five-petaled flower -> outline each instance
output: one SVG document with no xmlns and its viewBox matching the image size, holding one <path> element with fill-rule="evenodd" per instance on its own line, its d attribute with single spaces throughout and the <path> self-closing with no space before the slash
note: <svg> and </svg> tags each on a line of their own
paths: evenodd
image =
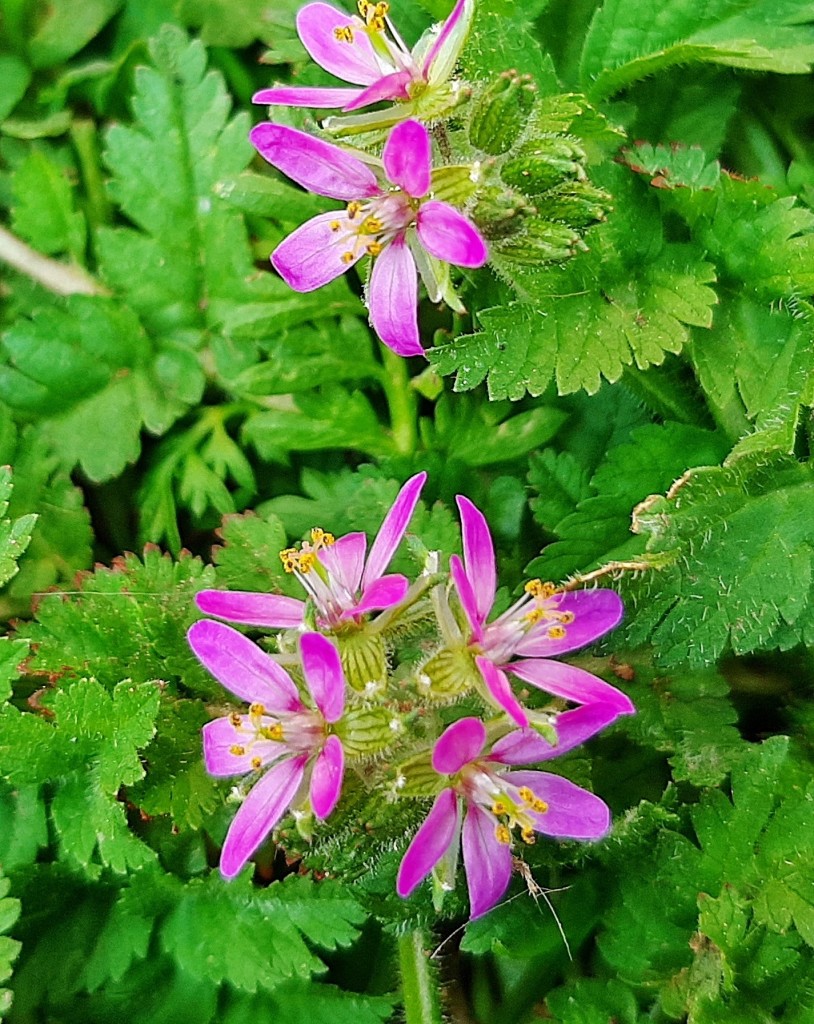
<svg viewBox="0 0 814 1024">
<path fill-rule="evenodd" d="M 383 575 L 405 533 L 426 479 L 426 473 L 422 472 L 412 477 L 404 484 L 387 514 L 369 552 L 364 532 L 352 533 L 336 539 L 319 528 L 312 531 L 312 542 L 304 544 L 301 550 L 287 549 L 280 553 L 285 568 L 298 578 L 314 606 L 318 625 L 325 630 L 334 630 L 349 622 L 358 621 L 367 613 L 392 607 L 404 599 L 410 585 L 402 574 Z M 304 624 L 307 607 L 305 601 L 280 595 L 235 591 L 203 590 L 196 595 L 196 604 L 204 612 L 229 621 L 266 628 L 300 628 Z"/>
<path fill-rule="evenodd" d="M 445 887 L 453 885 L 460 836 L 472 918 L 479 917 L 491 908 L 505 892 L 511 878 L 513 830 L 518 829 L 524 843 L 534 843 L 535 831 L 559 838 L 598 840 L 608 832 L 610 821 L 609 810 L 601 799 L 562 777 L 539 771 L 508 772 L 506 767 L 554 756 L 545 752 L 545 742 L 531 730 L 511 733 L 496 742 L 485 754 L 487 734 L 482 721 L 464 717 L 448 727 L 435 744 L 431 761 L 436 772 L 449 777 L 449 786 L 443 789 L 412 841 L 399 867 L 396 892 L 406 898 L 433 869 Z M 568 725 L 560 724 L 559 731 L 566 746 L 571 746 Z"/>
<path fill-rule="evenodd" d="M 266 122 L 253 128 L 250 138 L 266 161 L 312 192 L 347 202 L 346 210 L 320 214 L 308 221 L 281 242 L 270 256 L 273 265 L 290 287 L 302 292 L 314 290 L 333 280 L 368 254 L 374 259 L 366 294 L 371 324 L 382 341 L 401 356 L 423 355 L 417 321 L 418 267 L 433 301 L 438 301 L 443 293 L 433 261 L 469 268 L 481 267 L 489 257 L 486 243 L 473 223 L 450 204 L 429 197 L 431 193 L 431 139 L 424 125 L 411 119 L 394 127 L 386 141 L 382 158 L 388 183 L 382 185 L 371 167 L 349 151 L 289 127 Z"/>
<path fill-rule="evenodd" d="M 454 104 L 454 94 L 444 97 L 444 87 L 454 68 L 467 35 L 474 11 L 474 0 L 458 0 L 447 20 L 422 38 L 411 53 L 389 20 L 389 3 L 358 0 L 359 15 L 349 15 L 325 3 L 311 3 L 302 8 L 297 15 L 297 28 L 301 41 L 314 61 L 340 79 L 364 88 L 335 88 L 279 86 L 259 91 L 253 98 L 255 103 L 355 110 L 383 100 L 401 101 L 401 106 L 369 117 L 378 125 L 385 125 L 425 111 L 435 117 L 436 107 Z"/>
<path fill-rule="evenodd" d="M 522 727 L 529 725 L 529 713 L 514 696 L 506 674 L 510 672 L 526 682 L 561 698 L 583 704 L 603 705 L 607 712 L 607 724 L 622 714 L 632 714 L 636 710 L 626 694 L 583 669 L 549 659 L 585 646 L 615 627 L 623 615 L 622 601 L 613 591 L 605 589 L 564 592 L 537 579 L 527 583 L 522 597 L 492 622 L 487 622 L 496 596 L 496 565 L 493 544 L 485 517 L 466 497 L 458 496 L 457 501 L 461 517 L 464 560 L 453 554 L 450 560 L 450 571 L 466 621 L 465 634 L 460 638 L 474 654 L 477 667 L 492 698 Z"/>
<path fill-rule="evenodd" d="M 305 632 L 300 639 L 301 664 L 311 703 L 306 704 L 288 673 L 249 639 L 223 623 L 204 620 L 193 624 L 188 633 L 189 644 L 200 661 L 224 687 L 250 704 L 248 714 L 233 713 L 207 723 L 203 729 L 204 758 L 207 771 L 214 776 L 242 775 L 267 769 L 253 785 L 231 824 L 221 854 L 220 871 L 227 880 L 236 876 L 289 807 L 308 805 L 319 820 L 327 818 L 340 797 L 344 766 L 344 753 L 341 741 L 330 729 L 344 713 L 346 683 L 337 650 L 325 636 Z"/>
</svg>

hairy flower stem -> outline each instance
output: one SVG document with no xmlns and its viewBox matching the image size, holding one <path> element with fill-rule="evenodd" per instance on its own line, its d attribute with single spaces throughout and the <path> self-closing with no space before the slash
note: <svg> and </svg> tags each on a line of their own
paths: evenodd
<svg viewBox="0 0 814 1024">
<path fill-rule="evenodd" d="M 401 454 L 409 455 L 414 454 L 417 442 L 416 421 L 417 402 L 415 393 L 411 387 L 405 359 L 399 356 L 385 345 L 381 347 L 384 371 L 381 378 L 390 413 L 392 435 L 396 450 Z"/>
<path fill-rule="evenodd" d="M 425 932 L 421 929 L 415 929 L 400 936 L 398 940 L 398 949 L 404 1017 L 406 1024 L 441 1024 L 442 1020 L 438 973 L 429 961 L 425 940 Z"/>
</svg>

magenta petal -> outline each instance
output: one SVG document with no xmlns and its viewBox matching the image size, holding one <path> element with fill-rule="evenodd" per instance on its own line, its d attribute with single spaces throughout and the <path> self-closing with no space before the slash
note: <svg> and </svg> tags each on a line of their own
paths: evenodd
<svg viewBox="0 0 814 1024">
<path fill-rule="evenodd" d="M 261 90 L 253 95 L 252 102 L 256 104 L 294 106 L 300 106 L 323 109 L 341 108 L 351 103 L 363 94 L 363 90 L 339 88 L 277 86 Z"/>
<path fill-rule="evenodd" d="M 512 862 L 511 848 L 509 844 L 499 842 L 495 833 L 495 818 L 474 804 L 469 804 L 464 821 L 462 838 L 463 856 L 470 902 L 470 915 L 472 919 L 481 916 L 494 906 L 505 892 L 510 882 Z"/>
<path fill-rule="evenodd" d="M 465 569 L 468 580 L 472 583 L 478 610 L 478 618 L 481 623 L 485 622 L 494 602 L 496 587 L 496 567 L 493 543 L 485 517 L 470 500 L 460 495 L 456 498 L 461 518 Z"/>
<path fill-rule="evenodd" d="M 305 605 L 303 601 L 285 596 L 261 593 L 232 591 L 204 590 L 195 595 L 195 601 L 199 609 L 205 613 L 233 622 L 261 627 L 286 629 L 299 627 L 304 619 Z"/>
<path fill-rule="evenodd" d="M 310 788 L 310 798 L 313 811 L 318 819 L 323 820 L 332 812 L 338 802 L 341 791 L 344 769 L 344 753 L 341 741 L 336 735 L 330 735 L 313 765 Z"/>
<path fill-rule="evenodd" d="M 528 715 L 523 707 L 514 695 L 506 674 L 495 666 L 488 657 L 476 656 L 475 661 L 490 694 L 495 703 L 505 711 L 521 729 L 529 725 Z"/>
<path fill-rule="evenodd" d="M 609 809 L 601 799 L 562 777 L 543 772 L 521 771 L 505 775 L 503 780 L 519 788 L 527 786 L 549 806 L 545 813 L 531 813 L 536 830 L 551 836 L 583 840 L 594 840 L 602 838 L 609 831 L 611 822 Z"/>
<path fill-rule="evenodd" d="M 299 10 L 296 21 L 299 36 L 308 53 L 316 63 L 342 80 L 366 86 L 381 77 L 380 65 L 366 32 L 362 29 L 360 20 L 324 3 L 311 3 Z M 337 38 L 334 31 L 338 29 L 350 29 L 351 40 Z"/>
<path fill-rule="evenodd" d="M 409 581 L 402 574 L 392 574 L 375 580 L 364 590 L 358 603 L 351 611 L 344 613 L 343 618 L 363 614 L 371 611 L 385 609 L 397 604 L 405 597 L 409 588 Z"/>
<path fill-rule="evenodd" d="M 464 611 L 472 630 L 471 640 L 480 641 L 483 635 L 482 623 L 474 591 L 461 561 L 457 555 L 450 555 L 450 574 Z"/>
<path fill-rule="evenodd" d="M 618 708 L 608 704 L 587 704 L 557 715 L 555 724 L 558 741 L 556 745 L 550 743 L 532 728 L 508 734 L 494 744 L 489 759 L 508 765 L 520 765 L 549 760 L 560 756 L 580 745 L 609 725 L 619 716 Z"/>
<path fill-rule="evenodd" d="M 434 199 L 423 204 L 417 214 L 416 229 L 422 245 L 433 256 L 442 261 L 458 266 L 473 268 L 481 267 L 488 260 L 488 248 L 478 229 L 462 214 L 446 203 Z"/>
<path fill-rule="evenodd" d="M 266 764 L 289 751 L 286 745 L 269 740 L 255 740 L 255 731 L 248 716 L 241 716 L 242 727 L 236 727 L 229 716 L 216 719 L 205 724 L 202 730 L 204 761 L 207 772 L 212 776 L 221 777 L 248 773 L 256 769 L 252 762 L 257 756 Z M 242 754 L 233 753 L 233 748 L 244 747 L 246 751 Z"/>
<path fill-rule="evenodd" d="M 330 575 L 349 595 L 355 595 L 359 588 L 365 561 L 365 555 L 367 548 L 367 539 L 364 533 L 357 532 L 342 536 L 332 545 L 319 551 L 319 559 Z"/>
<path fill-rule="evenodd" d="M 507 765 L 520 765 L 534 763 L 552 757 L 551 751 L 558 752 L 558 748 L 547 741 L 531 727 L 520 730 L 516 730 L 504 736 L 493 744 L 488 760 Z"/>
<path fill-rule="evenodd" d="M 431 145 L 429 133 L 423 125 L 414 120 L 406 120 L 392 129 L 383 149 L 383 159 L 385 170 L 390 181 L 414 198 L 421 198 L 429 191 L 431 179 Z M 419 212 L 420 219 L 423 206 Z"/>
<path fill-rule="evenodd" d="M 436 742 L 432 754 L 432 767 L 440 774 L 455 774 L 465 765 L 477 758 L 481 752 L 486 741 L 486 732 L 482 722 L 473 716 L 457 720 L 444 731 Z"/>
<path fill-rule="evenodd" d="M 635 714 L 635 707 L 626 694 L 588 672 L 574 666 L 559 662 L 545 659 L 528 659 L 510 663 L 506 669 L 525 681 L 552 694 L 581 704 L 592 703 L 609 704 L 616 708 L 618 714 Z"/>
<path fill-rule="evenodd" d="M 453 789 L 445 789 L 437 797 L 427 817 L 414 837 L 399 867 L 396 884 L 396 892 L 403 898 L 407 897 L 432 870 L 445 854 L 450 845 L 456 838 L 460 815 L 457 797 Z"/>
<path fill-rule="evenodd" d="M 396 353 L 403 356 L 422 355 L 423 349 L 419 337 L 417 315 L 418 285 L 416 265 L 403 237 L 396 237 L 374 261 L 368 288 L 368 303 L 371 324 L 381 340 Z"/>
<path fill-rule="evenodd" d="M 250 141 L 267 161 L 308 190 L 317 194 L 343 200 L 358 200 L 376 195 L 380 192 L 375 175 L 369 167 L 346 150 L 298 130 L 282 125 L 266 122 L 255 126 L 250 133 Z"/>
<path fill-rule="evenodd" d="M 346 111 L 350 111 L 384 100 L 402 100 L 409 99 L 408 85 L 413 81 L 413 76 L 409 71 L 403 70 L 386 75 L 359 93 L 342 108 Z"/>
<path fill-rule="evenodd" d="M 364 246 L 358 245 L 356 236 L 349 231 L 347 213 L 342 211 L 323 213 L 310 219 L 285 238 L 271 254 L 271 263 L 290 288 L 300 292 L 309 292 L 323 286 L 344 273 L 366 254 Z M 351 258 L 343 259 L 346 253 L 351 253 Z"/>
<path fill-rule="evenodd" d="M 412 516 L 427 476 L 424 471 L 412 477 L 403 485 L 382 524 L 371 548 L 362 579 L 362 587 L 367 588 L 370 583 L 382 576 L 392 558 L 402 539 Z"/>
<path fill-rule="evenodd" d="M 271 713 L 300 710 L 302 706 L 296 686 L 283 668 L 249 639 L 225 624 L 209 620 L 201 620 L 191 626 L 187 635 L 193 651 L 204 666 L 223 686 L 242 699 L 252 703 L 260 703 Z"/>
<path fill-rule="evenodd" d="M 532 628 L 516 647 L 516 654 L 525 657 L 551 657 L 575 650 L 591 643 L 617 626 L 623 615 L 624 607 L 621 599 L 614 591 L 607 589 L 597 589 L 561 593 L 546 602 L 546 606 L 574 616 L 574 621 L 566 625 L 564 637 L 557 639 L 547 636 L 552 622 L 541 621 L 536 628 Z"/>
<path fill-rule="evenodd" d="M 252 789 L 240 807 L 228 831 L 221 855 L 220 866 L 221 875 L 228 880 L 236 876 L 280 819 L 296 794 L 302 780 L 306 760 L 305 756 L 287 759 L 269 770 Z"/>
<path fill-rule="evenodd" d="M 310 632 L 302 635 L 300 639 L 300 647 L 305 680 L 314 702 L 325 720 L 331 723 L 338 721 L 344 711 L 346 682 L 338 651 L 330 641 L 321 634 Z"/>
</svg>

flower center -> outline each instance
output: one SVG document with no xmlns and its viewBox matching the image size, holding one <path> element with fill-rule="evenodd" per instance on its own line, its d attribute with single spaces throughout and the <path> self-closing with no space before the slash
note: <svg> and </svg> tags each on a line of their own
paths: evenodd
<svg viewBox="0 0 814 1024">
<path fill-rule="evenodd" d="M 341 581 L 331 574 L 319 556 L 320 552 L 332 547 L 335 542 L 334 536 L 318 527 L 311 529 L 311 542 L 305 541 L 300 546 L 284 549 L 278 553 L 285 571 L 294 575 L 316 606 L 320 618 L 326 625 L 335 625 L 339 623 L 343 612 L 353 607 L 355 603 L 355 597 Z"/>
<path fill-rule="evenodd" d="M 526 583 L 522 597 L 504 613 L 486 627 L 481 644 L 484 654 L 488 655 L 496 664 L 503 664 L 511 658 L 517 645 L 531 629 L 549 622 L 546 634 L 552 641 L 566 637 L 566 627 L 573 622 L 575 617 L 571 611 L 558 611 L 559 592 L 554 583 L 533 579 Z"/>
<path fill-rule="evenodd" d="M 523 843 L 534 845 L 536 821 L 532 815 L 545 813 L 549 806 L 527 786 L 516 787 L 504 783 L 494 771 L 482 764 L 477 763 L 463 768 L 460 785 L 467 797 L 495 818 L 494 833 L 499 842 L 507 845 L 511 843 L 514 829 L 518 829 Z"/>
<path fill-rule="evenodd" d="M 366 201 L 353 201 L 347 204 L 347 217 L 343 220 L 337 219 L 330 223 L 331 230 L 338 234 L 344 230 L 342 238 L 348 245 L 339 258 L 348 265 L 365 253 L 375 257 L 400 233 L 415 221 L 416 209 L 407 195 L 400 190 L 395 189 L 385 194 Z"/>
</svg>

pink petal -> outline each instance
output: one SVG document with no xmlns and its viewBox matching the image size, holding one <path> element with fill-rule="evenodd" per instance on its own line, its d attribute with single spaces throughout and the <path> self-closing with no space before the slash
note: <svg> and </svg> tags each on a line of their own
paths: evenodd
<svg viewBox="0 0 814 1024">
<path fill-rule="evenodd" d="M 358 604 L 350 611 L 344 613 L 343 617 L 355 616 L 375 610 L 385 609 L 397 604 L 406 596 L 409 588 L 409 581 L 401 574 L 392 574 L 375 580 L 365 588 Z"/>
<path fill-rule="evenodd" d="M 441 792 L 436 799 L 427 817 L 414 837 L 399 867 L 396 884 L 396 892 L 403 898 L 407 897 L 432 870 L 444 855 L 451 844 L 456 839 L 460 816 L 460 810 L 457 797 L 454 790 L 450 788 Z"/>
<path fill-rule="evenodd" d="M 267 628 L 296 628 L 303 622 L 305 610 L 305 603 L 298 599 L 277 595 L 261 593 L 232 591 L 204 590 L 195 595 L 195 601 L 199 609 L 205 613 L 233 622 Z"/>
<path fill-rule="evenodd" d="M 254 739 L 255 731 L 248 716 L 241 717 L 242 728 L 235 726 L 229 716 L 219 718 L 204 724 L 202 731 L 204 759 L 206 769 L 209 774 L 218 777 L 246 774 L 256 769 L 252 760 L 259 756 L 264 765 L 287 753 L 287 745 L 269 740 L 255 740 L 249 749 L 250 742 Z M 246 752 L 242 754 L 231 753 L 233 747 L 244 747 Z"/>
<path fill-rule="evenodd" d="M 462 846 L 470 903 L 470 917 L 474 919 L 481 916 L 494 906 L 505 892 L 509 884 L 511 876 L 512 858 L 510 845 L 499 842 L 495 833 L 496 821 L 494 817 L 474 804 L 469 804 L 463 826 Z"/>
<path fill-rule="evenodd" d="M 302 780 L 306 760 L 305 756 L 287 759 L 269 770 L 252 789 L 240 807 L 228 831 L 221 855 L 220 866 L 221 875 L 228 880 L 236 876 L 280 819 L 296 794 Z"/>
<path fill-rule="evenodd" d="M 358 591 L 363 572 L 367 542 L 365 534 L 360 532 L 343 535 L 331 546 L 320 550 L 319 558 L 333 580 L 337 581 L 350 597 L 354 596 Z"/>
<path fill-rule="evenodd" d="M 487 657 L 477 656 L 475 660 L 491 697 L 522 729 L 529 725 L 529 720 L 525 710 L 513 693 L 506 674 L 497 668 Z"/>
<path fill-rule="evenodd" d="M 587 704 L 557 715 L 555 725 L 558 741 L 554 746 L 533 729 L 512 732 L 495 743 L 491 749 L 490 759 L 506 765 L 528 764 L 552 759 L 562 755 L 580 745 L 612 723 L 619 715 L 618 708 L 608 704 Z"/>
<path fill-rule="evenodd" d="M 381 340 L 398 354 L 403 356 L 422 355 L 424 351 L 419 338 L 417 316 L 418 284 L 415 264 L 403 237 L 396 237 L 374 261 L 368 288 L 368 302 L 371 324 Z"/>
<path fill-rule="evenodd" d="M 384 100 L 404 100 L 409 99 L 408 85 L 413 81 L 413 75 L 408 71 L 402 70 L 384 76 L 354 97 L 342 108 L 346 111 L 350 111 Z"/>
<path fill-rule="evenodd" d="M 545 813 L 532 813 L 536 830 L 551 836 L 583 840 L 598 840 L 609 832 L 611 822 L 609 809 L 601 799 L 562 777 L 547 773 L 531 771 L 520 771 L 505 775 L 503 780 L 518 788 L 527 786 L 549 806 Z"/>
<path fill-rule="evenodd" d="M 344 712 L 346 682 L 338 651 L 330 641 L 321 634 L 310 632 L 300 636 L 300 649 L 305 680 L 314 702 L 325 720 L 331 723 L 338 721 Z"/>
<path fill-rule="evenodd" d="M 391 560 L 403 537 L 414 511 L 427 476 L 424 471 L 412 477 L 403 485 L 385 518 L 372 545 L 366 564 L 362 581 L 363 589 L 381 576 Z"/>
<path fill-rule="evenodd" d="M 510 663 L 504 668 L 525 681 L 556 696 L 579 703 L 598 703 L 609 704 L 616 708 L 617 714 L 635 714 L 635 707 L 626 694 L 588 672 L 575 666 L 545 659 L 530 659 Z"/>
<path fill-rule="evenodd" d="M 452 72 L 465 41 L 474 13 L 474 0 L 459 0 L 443 25 L 442 29 L 429 51 L 423 63 L 424 76 L 433 85 L 446 81 Z"/>
<path fill-rule="evenodd" d="M 423 125 L 414 120 L 406 120 L 392 129 L 384 146 L 383 159 L 385 170 L 389 180 L 413 198 L 422 198 L 429 191 L 431 179 L 431 145 L 429 133 Z"/>
<path fill-rule="evenodd" d="M 465 765 L 476 759 L 481 752 L 486 741 L 486 732 L 482 722 L 473 716 L 457 720 L 443 732 L 435 744 L 432 756 L 432 766 L 437 773 L 450 775 L 457 773 Z"/>
<path fill-rule="evenodd" d="M 494 603 L 496 588 L 496 565 L 493 544 L 485 517 L 466 497 L 459 495 L 456 499 L 461 517 L 465 571 L 468 579 L 472 584 L 478 608 L 478 621 L 484 623 Z"/>
<path fill-rule="evenodd" d="M 477 228 L 462 214 L 446 203 L 434 199 L 422 204 L 417 213 L 416 229 L 422 245 L 432 255 L 440 260 L 457 266 L 475 268 L 480 267 L 488 260 L 488 249 L 486 243 Z"/>
<path fill-rule="evenodd" d="M 472 630 L 471 640 L 477 642 L 483 637 L 482 623 L 474 591 L 461 561 L 457 555 L 451 555 L 450 560 L 450 574 L 464 611 Z"/>
<path fill-rule="evenodd" d="M 313 766 L 310 788 L 310 797 L 312 808 L 316 817 L 321 820 L 327 818 L 335 807 L 340 797 L 344 768 L 344 753 L 341 741 L 336 735 L 329 735 Z"/>
<path fill-rule="evenodd" d="M 375 175 L 367 165 L 344 149 L 287 126 L 266 122 L 255 126 L 250 133 L 250 141 L 267 161 L 309 191 L 340 200 L 360 200 L 380 193 Z"/>
<path fill-rule="evenodd" d="M 258 91 L 253 95 L 252 102 L 258 104 L 273 105 L 296 106 L 325 109 L 340 108 L 352 103 L 355 99 L 363 94 L 363 90 L 355 89 L 311 87 L 296 87 L 278 86 Z"/>
<path fill-rule="evenodd" d="M 295 685 L 283 668 L 249 639 L 225 624 L 209 620 L 201 620 L 191 626 L 187 635 L 193 651 L 204 666 L 223 686 L 242 699 L 252 703 L 260 703 L 271 713 L 300 710 L 302 705 Z"/>
<path fill-rule="evenodd" d="M 358 238 L 350 228 L 346 211 L 322 213 L 310 219 L 285 238 L 271 254 L 272 265 L 289 286 L 298 292 L 308 292 L 323 286 L 347 271 L 366 254 L 365 246 L 358 244 Z M 352 257 L 343 259 L 349 252 Z"/>
<path fill-rule="evenodd" d="M 575 621 L 565 626 L 566 633 L 563 638 L 557 639 L 547 636 L 552 623 L 543 621 L 529 631 L 516 647 L 516 655 L 528 657 L 551 657 L 575 650 L 592 642 L 615 627 L 622 618 L 624 608 L 620 597 L 608 588 L 560 593 L 546 603 L 560 612 L 573 614 Z"/>
<path fill-rule="evenodd" d="M 316 63 L 342 80 L 363 85 L 376 81 L 382 74 L 379 62 L 367 35 L 361 28 L 361 21 L 325 3 L 311 3 L 299 10 L 296 21 L 298 33 L 305 48 Z M 352 42 L 336 38 L 335 32 L 336 28 L 351 28 Z"/>
</svg>

